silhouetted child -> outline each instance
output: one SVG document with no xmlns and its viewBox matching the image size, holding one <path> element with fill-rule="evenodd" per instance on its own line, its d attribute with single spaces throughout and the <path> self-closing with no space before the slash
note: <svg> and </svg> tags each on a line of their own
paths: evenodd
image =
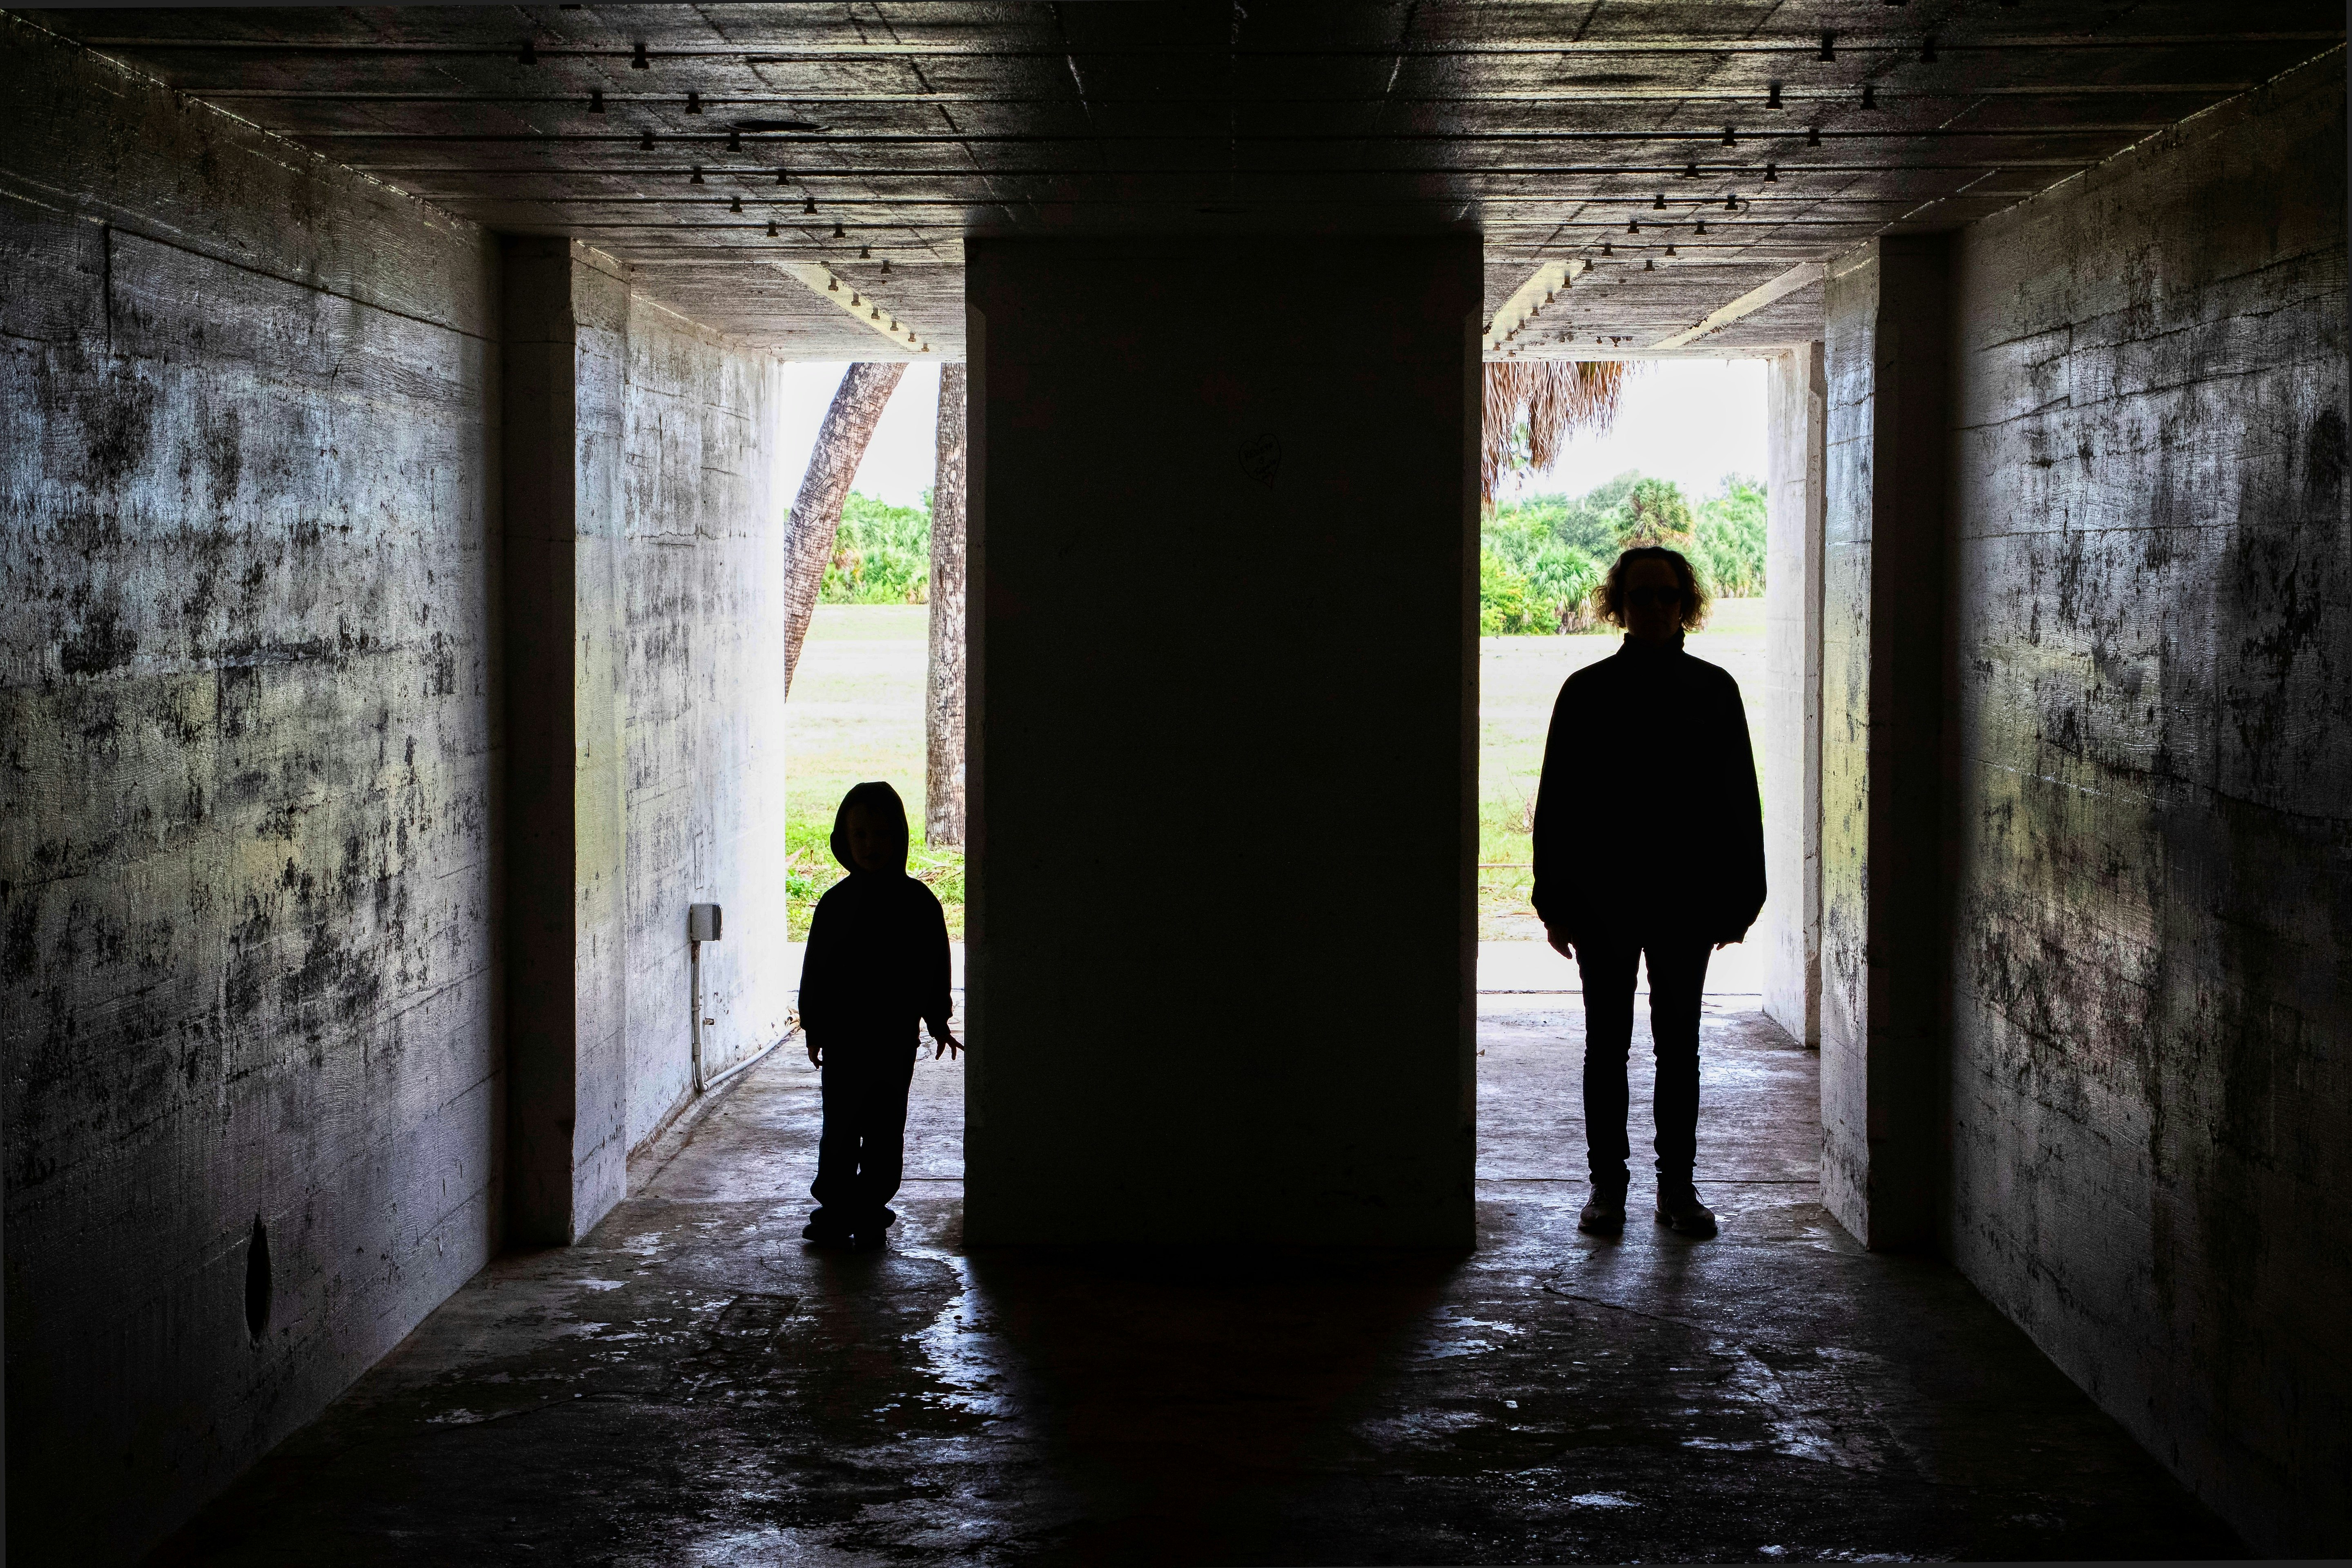
<svg viewBox="0 0 2352 1568">
<path fill-rule="evenodd" d="M 823 895 L 814 912 L 801 979 L 799 1010 L 810 1059 L 822 1072 L 823 1126 L 813 1195 L 819 1204 L 803 1235 L 819 1245 L 877 1247 L 897 1215 L 887 1206 L 901 1184 L 904 1131 L 913 1064 L 920 1049 L 917 1024 L 927 1026 L 940 1055 L 963 1048 L 950 1032 L 950 959 L 943 910 L 930 889 L 906 874 L 909 832 L 902 801 L 887 782 L 856 784 L 841 803 L 830 843 L 835 857 L 851 874 Z"/>
</svg>

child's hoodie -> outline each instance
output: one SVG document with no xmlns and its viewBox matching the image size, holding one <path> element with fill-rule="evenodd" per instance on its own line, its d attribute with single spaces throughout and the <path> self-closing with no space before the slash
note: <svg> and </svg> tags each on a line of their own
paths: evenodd
<svg viewBox="0 0 2352 1568">
<path fill-rule="evenodd" d="M 823 895 L 814 912 L 801 978 L 799 1010 L 803 1027 L 821 1047 L 851 1046 L 871 1042 L 913 1054 L 916 1025 L 928 1022 L 936 1033 L 945 1032 L 950 1010 L 950 959 L 943 911 L 935 895 L 905 872 L 908 834 L 902 801 L 887 783 L 869 782 L 856 785 L 842 801 L 829 844 L 835 858 L 851 873 Z M 849 816 L 859 805 L 870 809 L 887 837 L 895 826 L 895 849 L 885 870 L 863 871 L 852 859 L 847 829 Z"/>
</svg>

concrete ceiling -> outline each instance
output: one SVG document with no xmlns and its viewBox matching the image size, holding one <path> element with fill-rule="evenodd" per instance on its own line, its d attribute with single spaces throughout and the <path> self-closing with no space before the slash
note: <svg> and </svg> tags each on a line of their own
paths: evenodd
<svg viewBox="0 0 2352 1568">
<path fill-rule="evenodd" d="M 574 236 L 633 265 L 646 289 L 705 322 L 803 359 L 906 357 L 878 328 L 893 314 L 939 357 L 961 358 L 962 237 L 1159 231 L 1237 235 L 1263 247 L 1268 284 L 1311 290 L 1317 269 L 1344 265 L 1351 235 L 1437 228 L 1485 234 L 1490 316 L 1546 262 L 1566 263 L 1572 284 L 1497 351 L 1578 356 L 1663 345 L 1712 353 L 1818 335 L 1818 283 L 1691 336 L 1729 303 L 1876 234 L 1954 226 L 2008 205 L 2342 43 L 2345 12 L 2336 0 L 1565 0 L 1550 4 L 1272 5 L 797 4 L 24 11 L 20 14 L 170 84 L 497 230 Z M 779 263 L 823 263 L 879 318 L 850 311 Z"/>
</svg>

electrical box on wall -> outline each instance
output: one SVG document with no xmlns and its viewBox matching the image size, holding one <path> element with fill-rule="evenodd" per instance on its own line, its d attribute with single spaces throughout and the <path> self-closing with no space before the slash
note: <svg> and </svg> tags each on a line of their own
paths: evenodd
<svg viewBox="0 0 2352 1568">
<path fill-rule="evenodd" d="M 688 921 L 688 940 L 695 942 L 714 942 L 721 939 L 721 907 L 715 903 L 696 903 L 689 906 Z"/>
</svg>

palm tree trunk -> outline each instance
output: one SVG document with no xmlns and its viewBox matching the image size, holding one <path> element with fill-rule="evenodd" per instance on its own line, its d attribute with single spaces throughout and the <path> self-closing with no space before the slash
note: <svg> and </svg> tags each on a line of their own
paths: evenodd
<svg viewBox="0 0 2352 1568">
<path fill-rule="evenodd" d="M 856 363 L 848 367 L 821 426 L 787 524 L 784 563 L 785 688 L 787 696 L 833 548 L 845 500 L 879 417 L 906 367 L 904 363 Z"/>
<path fill-rule="evenodd" d="M 967 367 L 953 363 L 942 367 L 938 407 L 937 468 L 932 501 L 929 577 L 929 632 L 927 717 L 926 841 L 932 846 L 961 846 L 964 841 L 966 673 L 966 510 L 965 468 Z"/>
</svg>

